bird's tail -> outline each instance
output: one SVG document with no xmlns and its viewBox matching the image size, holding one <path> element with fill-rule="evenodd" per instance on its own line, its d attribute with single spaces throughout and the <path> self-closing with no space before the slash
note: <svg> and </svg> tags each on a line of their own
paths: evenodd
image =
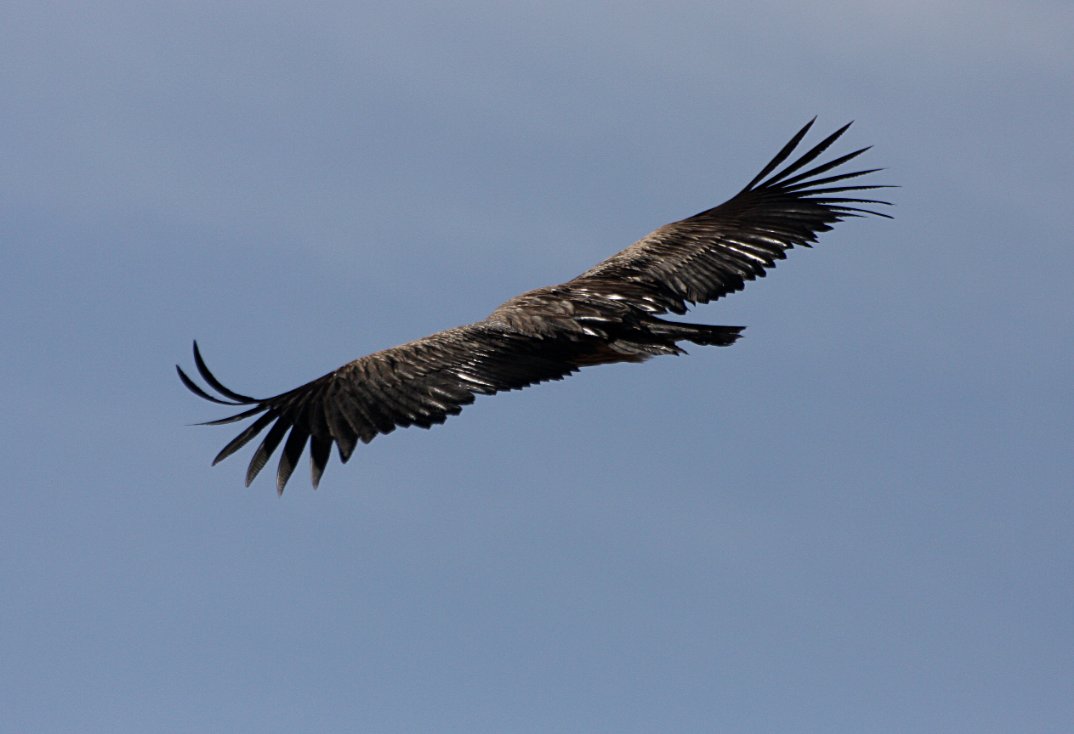
<svg viewBox="0 0 1074 734">
<path fill-rule="evenodd" d="M 655 318 L 649 327 L 651 332 L 658 335 L 671 337 L 674 341 L 685 340 L 700 345 L 729 346 L 735 342 L 741 335 L 744 326 L 729 326 L 709 325 L 667 321 Z"/>
</svg>

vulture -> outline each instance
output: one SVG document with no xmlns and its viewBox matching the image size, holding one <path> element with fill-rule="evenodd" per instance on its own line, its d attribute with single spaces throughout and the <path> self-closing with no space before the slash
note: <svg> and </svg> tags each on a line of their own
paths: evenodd
<svg viewBox="0 0 1074 734">
<path fill-rule="evenodd" d="M 313 488 L 317 487 L 334 445 L 342 463 L 348 461 L 358 445 L 402 426 L 430 427 L 459 412 L 477 397 L 562 378 L 590 365 L 644 361 L 656 355 L 682 354 L 679 342 L 726 347 L 735 343 L 744 327 L 689 323 L 661 318 L 665 313 L 685 314 L 688 304 L 706 303 L 742 289 L 746 282 L 762 276 L 794 246 L 808 246 L 843 218 L 885 214 L 870 208 L 891 202 L 860 198 L 862 191 L 888 187 L 846 182 L 883 169 L 847 170 L 842 166 L 870 148 L 862 148 L 822 162 L 815 162 L 850 127 L 849 123 L 790 160 L 817 118 L 808 122 L 740 192 L 720 205 L 661 227 L 566 283 L 530 290 L 503 303 L 482 321 L 446 330 L 359 358 L 297 388 L 266 398 L 249 397 L 226 387 L 208 368 L 195 341 L 193 361 L 207 389 L 176 365 L 180 380 L 191 392 L 208 401 L 241 409 L 235 414 L 199 425 L 219 425 L 248 420 L 252 421 L 214 457 L 214 466 L 265 432 L 247 467 L 247 487 L 282 444 L 276 475 L 277 491 L 281 494 L 308 444 Z"/>
</svg>

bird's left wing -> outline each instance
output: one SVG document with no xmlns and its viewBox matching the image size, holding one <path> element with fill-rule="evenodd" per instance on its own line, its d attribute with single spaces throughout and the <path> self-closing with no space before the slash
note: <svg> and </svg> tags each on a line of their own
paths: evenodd
<svg viewBox="0 0 1074 734">
<path fill-rule="evenodd" d="M 177 365 L 178 375 L 186 387 L 204 399 L 223 405 L 246 407 L 238 414 L 204 423 L 218 425 L 250 419 L 254 421 L 220 451 L 213 463 L 222 461 L 267 429 L 249 464 L 245 483 L 250 484 L 282 442 L 283 447 L 277 471 L 277 489 L 281 494 L 308 442 L 313 486 L 317 487 L 334 443 L 342 462 L 349 460 L 359 440 L 365 443 L 398 427 L 415 425 L 426 428 L 444 421 L 475 400 L 476 395 L 521 388 L 542 381 L 559 379 L 579 369 L 574 360 L 580 346 L 570 339 L 535 339 L 482 322 L 444 331 L 363 357 L 300 387 L 269 398 L 260 399 L 237 393 L 223 385 L 209 370 L 195 342 L 194 363 L 210 390 L 200 386 Z"/>
<path fill-rule="evenodd" d="M 741 192 L 721 205 L 660 228 L 572 280 L 570 284 L 617 297 L 656 313 L 685 313 L 687 303 L 706 303 L 743 288 L 746 281 L 762 276 L 793 246 L 807 246 L 816 241 L 816 236 L 844 218 L 871 214 L 889 216 L 862 206 L 885 205 L 889 202 L 858 197 L 857 192 L 887 186 L 843 183 L 880 169 L 842 171 L 841 167 L 868 149 L 863 148 L 810 167 L 848 128 L 849 124 L 834 132 L 791 162 L 787 162 L 812 125 L 809 121 Z"/>
</svg>

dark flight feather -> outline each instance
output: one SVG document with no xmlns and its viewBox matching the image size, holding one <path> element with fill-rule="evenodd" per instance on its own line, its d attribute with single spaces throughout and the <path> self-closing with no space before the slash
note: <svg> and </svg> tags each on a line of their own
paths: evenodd
<svg viewBox="0 0 1074 734">
<path fill-rule="evenodd" d="M 890 203 L 858 196 L 858 192 L 888 187 L 845 183 L 881 169 L 870 169 L 827 174 L 869 150 L 865 147 L 808 168 L 851 126 L 847 124 L 787 163 L 812 126 L 813 119 L 794 136 L 744 189 L 723 204 L 664 226 L 566 283 L 527 292 L 504 303 L 483 321 L 450 329 L 360 358 L 293 390 L 262 400 L 229 389 L 209 370 L 195 341 L 195 368 L 213 394 L 176 366 L 181 383 L 201 399 L 244 410 L 203 424 L 215 425 L 255 419 L 216 455 L 214 465 L 236 452 L 269 428 L 249 461 L 245 483 L 249 485 L 283 443 L 277 470 L 277 491 L 282 493 L 307 445 L 313 486 L 318 486 L 335 444 L 340 461 L 346 463 L 359 445 L 401 426 L 432 427 L 482 396 L 562 378 L 585 366 L 618 362 L 640 362 L 657 355 L 683 353 L 677 342 L 722 346 L 733 345 L 744 327 L 694 324 L 662 320 L 659 314 L 685 314 L 689 304 L 709 302 L 744 288 L 746 282 L 765 275 L 794 246 L 812 246 L 818 235 L 849 216 L 889 216 L 868 207 Z"/>
</svg>

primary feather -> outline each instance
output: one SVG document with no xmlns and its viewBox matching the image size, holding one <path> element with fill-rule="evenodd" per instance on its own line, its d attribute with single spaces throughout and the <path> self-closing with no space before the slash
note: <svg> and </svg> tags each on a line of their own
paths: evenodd
<svg viewBox="0 0 1074 734">
<path fill-rule="evenodd" d="M 193 358 L 198 372 L 215 396 L 176 366 L 182 383 L 199 397 L 214 403 L 244 408 L 234 415 L 207 422 L 206 426 L 253 420 L 215 456 L 215 465 L 265 432 L 248 465 L 246 480 L 248 486 L 283 443 L 276 474 L 277 491 L 281 493 L 308 445 L 313 487 L 317 487 L 334 445 L 342 462 L 348 461 L 358 444 L 413 424 L 427 429 L 458 413 L 476 397 L 565 377 L 585 366 L 618 362 L 639 362 L 656 355 L 680 353 L 679 341 L 728 347 L 745 327 L 690 324 L 658 318 L 663 313 L 685 314 L 688 304 L 705 303 L 742 289 L 747 281 L 760 277 L 794 246 L 808 246 L 841 219 L 869 214 L 889 216 L 866 207 L 889 203 L 860 197 L 855 193 L 885 186 L 843 183 L 880 169 L 829 173 L 869 149 L 864 148 L 809 167 L 850 125 L 843 126 L 781 169 L 813 125 L 809 121 L 742 191 L 721 205 L 660 228 L 565 284 L 531 290 L 506 302 L 481 321 L 441 332 L 360 358 L 293 390 L 268 398 L 254 398 L 230 390 L 209 370 L 195 341 Z"/>
</svg>

